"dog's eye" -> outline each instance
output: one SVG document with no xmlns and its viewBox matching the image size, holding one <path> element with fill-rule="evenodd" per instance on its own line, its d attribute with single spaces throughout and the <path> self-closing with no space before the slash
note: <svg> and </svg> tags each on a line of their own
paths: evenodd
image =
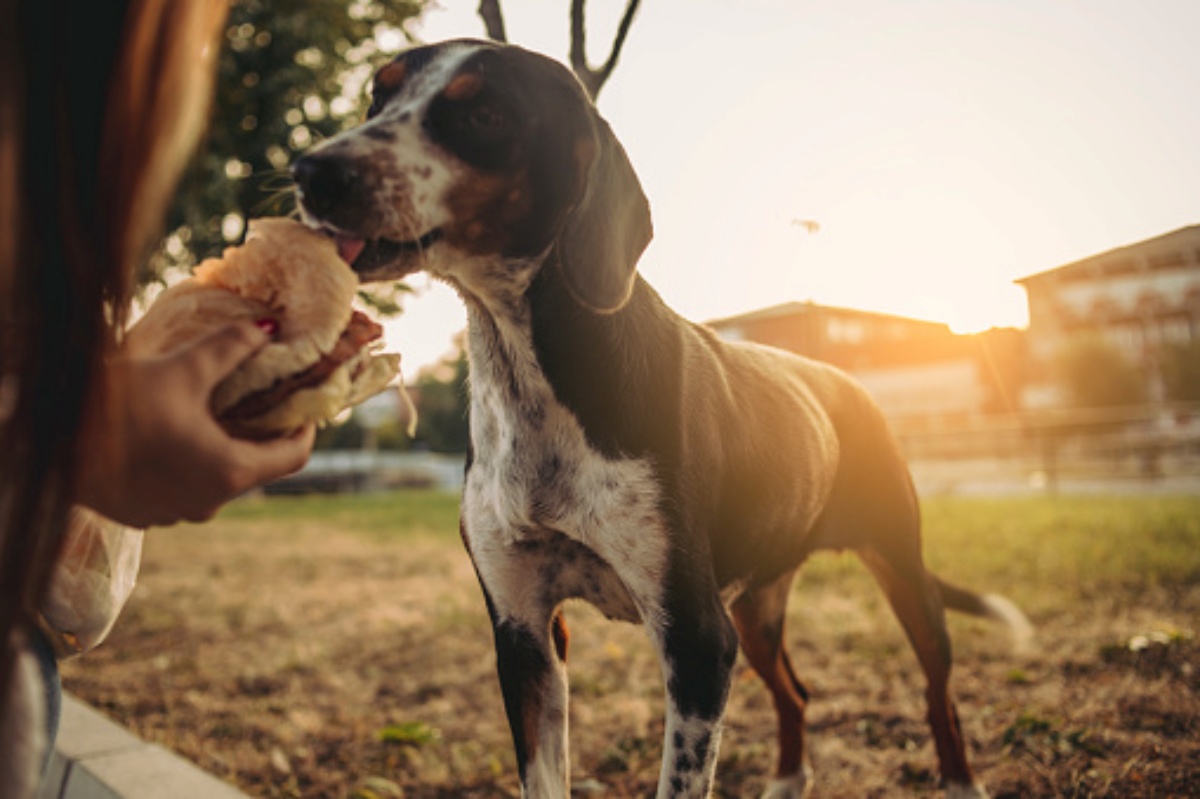
<svg viewBox="0 0 1200 799">
<path fill-rule="evenodd" d="M 489 105 L 481 105 L 472 110 L 468 117 L 468 122 L 473 129 L 480 132 L 493 133 L 503 129 L 506 123 L 505 115 L 499 109 Z"/>
<path fill-rule="evenodd" d="M 498 168 L 509 158 L 513 137 L 520 118 L 512 113 L 503 98 L 487 95 L 459 100 L 442 95 L 434 98 L 424 123 L 433 140 L 444 146 L 467 163 L 486 169 Z"/>
</svg>

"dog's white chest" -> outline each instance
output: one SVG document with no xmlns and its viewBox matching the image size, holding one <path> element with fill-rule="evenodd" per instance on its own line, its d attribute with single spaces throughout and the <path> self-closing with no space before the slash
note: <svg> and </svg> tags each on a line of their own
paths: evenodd
<svg viewBox="0 0 1200 799">
<path fill-rule="evenodd" d="M 666 560 L 666 534 L 659 506 L 660 492 L 649 463 L 638 459 L 607 459 L 590 447 L 576 418 L 556 400 L 529 347 L 518 337 L 503 342 L 503 350 L 472 351 L 471 422 L 473 457 L 464 492 L 464 531 L 476 564 L 513 589 L 500 592 L 509 597 L 521 597 L 535 589 L 543 593 L 531 600 L 552 602 L 575 597 L 589 601 L 610 616 L 634 620 L 656 604 Z"/>
</svg>

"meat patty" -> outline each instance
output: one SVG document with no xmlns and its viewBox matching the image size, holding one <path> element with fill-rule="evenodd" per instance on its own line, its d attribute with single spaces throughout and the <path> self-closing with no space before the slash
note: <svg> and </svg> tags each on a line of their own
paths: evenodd
<svg viewBox="0 0 1200 799">
<path fill-rule="evenodd" d="M 382 337 L 383 327 L 356 310 L 331 352 L 321 355 L 318 361 L 301 371 L 278 379 L 268 387 L 248 394 L 218 415 L 218 420 L 232 429 L 269 411 L 300 390 L 316 387 L 323 383 L 340 366 L 353 358 L 369 343 Z"/>
</svg>

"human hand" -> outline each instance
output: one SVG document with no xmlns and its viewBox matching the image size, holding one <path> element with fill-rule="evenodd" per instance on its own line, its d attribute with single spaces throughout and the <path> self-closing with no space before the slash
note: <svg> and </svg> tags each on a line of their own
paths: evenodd
<svg viewBox="0 0 1200 799">
<path fill-rule="evenodd" d="M 268 341 L 268 335 L 248 322 L 228 326 L 166 354 L 153 353 L 153 347 L 126 345 L 109 364 L 104 377 L 103 408 L 93 413 L 86 427 L 77 480 L 77 501 L 115 521 L 137 527 L 210 519 L 223 504 L 255 486 L 298 470 L 307 462 L 316 429 L 310 424 L 288 437 L 260 442 L 234 439 L 215 421 L 208 404 L 213 390 L 235 367 Z"/>
</svg>

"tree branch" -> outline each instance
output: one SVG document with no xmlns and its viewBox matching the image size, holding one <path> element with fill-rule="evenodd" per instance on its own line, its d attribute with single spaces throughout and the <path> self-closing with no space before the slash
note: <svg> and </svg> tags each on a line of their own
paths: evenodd
<svg viewBox="0 0 1200 799">
<path fill-rule="evenodd" d="M 507 38 L 503 16 L 499 0 L 480 0 L 478 13 L 484 22 L 487 34 L 490 39 L 500 42 L 508 42 Z"/>
<path fill-rule="evenodd" d="M 608 58 L 598 70 L 588 66 L 586 51 L 585 8 L 586 0 L 572 0 L 571 9 L 571 36 L 570 61 L 573 69 L 593 100 L 597 98 L 599 92 L 614 70 L 641 0 L 629 0 L 619 26 Z"/>
</svg>

